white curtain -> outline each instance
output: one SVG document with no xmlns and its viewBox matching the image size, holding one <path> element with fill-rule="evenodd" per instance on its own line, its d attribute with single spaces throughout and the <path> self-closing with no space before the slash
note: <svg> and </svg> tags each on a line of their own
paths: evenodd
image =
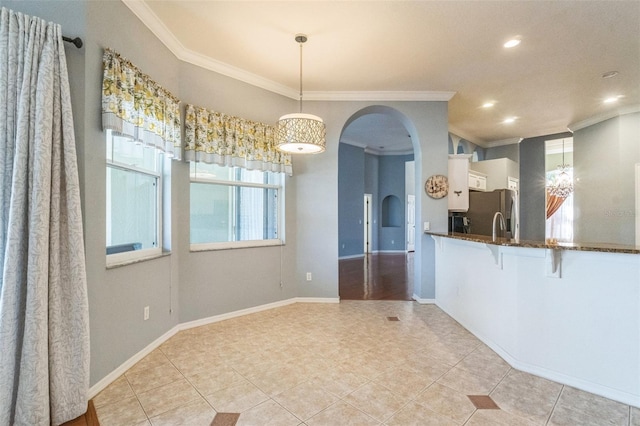
<svg viewBox="0 0 640 426">
<path fill-rule="evenodd" d="M 86 412 L 89 380 L 89 340 L 87 292 L 76 154 L 67 69 L 60 26 L 2 8 L 0 18 L 0 353 L 0 425 L 58 425 Z"/>
</svg>

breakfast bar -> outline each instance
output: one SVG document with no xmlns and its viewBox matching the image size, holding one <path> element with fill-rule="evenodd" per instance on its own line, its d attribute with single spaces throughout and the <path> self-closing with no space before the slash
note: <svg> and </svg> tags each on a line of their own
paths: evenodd
<svg viewBox="0 0 640 426">
<path fill-rule="evenodd" d="M 608 244 L 590 244 L 525 241 L 468 234 L 446 233 L 427 233 L 436 241 L 436 304 L 501 356 L 515 368 L 640 408 L 640 247 Z"/>
</svg>

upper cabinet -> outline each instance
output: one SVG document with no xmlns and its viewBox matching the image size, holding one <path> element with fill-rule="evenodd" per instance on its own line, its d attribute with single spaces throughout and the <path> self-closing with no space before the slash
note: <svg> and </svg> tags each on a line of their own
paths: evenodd
<svg viewBox="0 0 640 426">
<path fill-rule="evenodd" d="M 507 188 L 512 189 L 518 189 L 519 175 L 519 164 L 512 160 L 507 158 L 498 158 L 500 159 L 487 160 L 471 163 L 472 173 L 475 172 L 486 175 L 486 191 L 492 191 L 498 189 L 503 189 Z"/>
<path fill-rule="evenodd" d="M 470 170 L 468 174 L 468 184 L 470 190 L 483 191 L 487 191 L 487 178 L 486 174 L 474 171 L 475 170 Z"/>
<path fill-rule="evenodd" d="M 462 154 L 457 155 L 449 155 L 448 168 L 449 194 L 448 192 L 448 211 L 461 212 L 466 212 L 469 207 L 469 160 L 472 155 Z"/>
</svg>

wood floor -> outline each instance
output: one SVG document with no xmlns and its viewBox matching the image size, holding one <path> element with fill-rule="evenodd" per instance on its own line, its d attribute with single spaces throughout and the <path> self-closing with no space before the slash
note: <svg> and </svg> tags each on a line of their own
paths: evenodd
<svg viewBox="0 0 640 426">
<path fill-rule="evenodd" d="M 339 260 L 339 294 L 341 300 L 412 300 L 413 292 L 413 262 L 414 252 L 403 254 L 369 254 L 360 258 Z"/>
<path fill-rule="evenodd" d="M 86 413 L 75 419 L 65 423 L 61 426 L 100 426 L 97 416 L 93 400 L 89 400 L 88 404 L 88 408 Z"/>
</svg>

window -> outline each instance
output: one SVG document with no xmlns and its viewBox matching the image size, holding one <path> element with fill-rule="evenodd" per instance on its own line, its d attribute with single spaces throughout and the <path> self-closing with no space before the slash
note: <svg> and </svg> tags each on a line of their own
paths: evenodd
<svg viewBox="0 0 640 426">
<path fill-rule="evenodd" d="M 282 244 L 283 240 L 283 173 L 266 172 L 235 167 L 228 167 L 198 162 L 190 162 L 191 183 L 190 188 L 190 241 L 193 250 L 202 250 Z"/>
<path fill-rule="evenodd" d="M 106 220 L 106 252 L 108 265 L 154 256 L 161 254 L 162 230 L 162 186 L 163 156 L 158 150 L 133 143 L 129 139 L 113 135 L 109 129 L 107 133 Z"/>
</svg>

